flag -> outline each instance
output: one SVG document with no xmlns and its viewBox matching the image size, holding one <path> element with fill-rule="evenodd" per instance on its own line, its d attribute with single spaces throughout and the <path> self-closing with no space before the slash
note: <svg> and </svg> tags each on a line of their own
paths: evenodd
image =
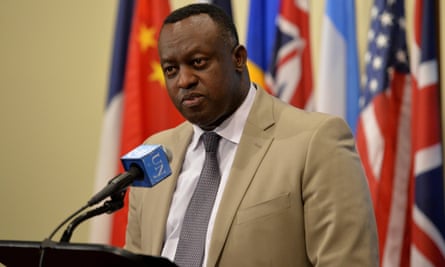
<svg viewBox="0 0 445 267">
<path fill-rule="evenodd" d="M 142 143 L 149 136 L 159 131 L 173 127 L 183 121 L 182 117 L 174 107 L 169 98 L 166 89 L 162 70 L 159 61 L 157 46 L 157 41 L 163 20 L 170 12 L 169 2 L 162 0 L 137 0 L 135 4 L 131 27 L 123 90 L 123 102 L 119 156 L 123 155 Z M 125 239 L 125 230 L 127 222 L 128 201 L 127 198 L 124 208 L 113 215 L 111 226 L 111 244 L 117 246 L 123 246 Z M 119 172 L 124 171 L 117 157 L 114 164 L 119 166 Z"/>
<path fill-rule="evenodd" d="M 355 0 L 327 0 L 323 22 L 320 63 L 320 70 L 315 99 L 315 110 L 340 116 L 346 120 L 352 130 L 355 132 L 357 120 L 359 112 L 359 99 L 360 91 L 356 33 L 355 10 Z"/>
<path fill-rule="evenodd" d="M 413 116 L 412 123 L 413 173 L 411 183 L 411 188 L 413 192 L 413 198 L 410 229 L 411 240 L 410 247 L 410 266 L 429 266 L 433 267 L 445 266 L 445 212 L 443 170 L 443 154 L 441 123 L 438 67 L 437 44 L 436 33 L 437 35 L 434 0 L 416 0 L 415 4 L 414 25 L 414 40 L 412 41 L 411 60 L 413 84 L 412 111 Z"/>
<path fill-rule="evenodd" d="M 231 0 L 210 0 L 210 2 L 222 8 L 232 19 L 233 21 L 233 14 L 232 9 Z"/>
<path fill-rule="evenodd" d="M 198 3 L 202 3 L 213 4 L 217 6 L 218 6 L 225 11 L 227 15 L 229 15 L 232 19 L 233 21 L 233 16 L 231 0 L 198 0 Z"/>
<path fill-rule="evenodd" d="M 443 184 L 443 165 L 438 84 L 437 56 L 434 18 L 433 1 L 416 2 L 416 10 L 412 51 L 412 80 L 409 76 L 408 58 L 406 43 L 404 12 L 404 1 L 390 1 L 377 0 L 371 11 L 372 20 L 369 35 L 369 52 L 365 55 L 366 67 L 365 85 L 360 101 L 362 106 L 357 133 L 357 146 L 367 174 L 377 219 L 382 267 L 403 266 L 445 266 L 445 214 Z"/>
<path fill-rule="evenodd" d="M 121 155 L 125 154 L 143 142 L 146 138 L 155 133 L 175 126 L 182 122 L 183 118 L 171 102 L 165 87 L 165 83 L 162 70 L 160 65 L 157 46 L 157 41 L 162 23 L 164 19 L 170 12 L 169 2 L 162 0 L 138 0 L 136 3 L 129 43 L 128 60 L 127 59 L 124 89 L 124 102 L 121 147 Z M 124 245 L 125 230 L 127 222 L 127 211 L 128 207 L 127 205 L 113 217 L 112 245 Z"/>
<path fill-rule="evenodd" d="M 360 112 L 356 135 L 357 147 L 367 176 L 373 202 L 377 222 L 381 267 L 399 266 L 404 258 L 408 257 L 406 235 L 409 225 L 409 187 L 411 140 L 411 82 L 409 72 L 404 10 L 404 0 L 376 0 L 371 9 L 371 22 L 368 34 L 368 50 L 365 55 L 366 69 L 362 82 L 363 87 L 360 98 Z"/>
<path fill-rule="evenodd" d="M 123 99 L 123 89 L 128 43 L 133 13 L 134 1 L 130 0 L 120 0 L 119 2 L 115 30 L 114 42 L 108 92 L 104 117 L 102 127 L 100 140 L 99 155 L 96 170 L 94 192 L 98 192 L 107 184 L 109 179 L 117 174 L 118 170 L 118 161 L 120 149 Z M 110 242 L 112 217 L 103 215 L 91 219 L 89 242 L 109 244 Z"/>
<path fill-rule="evenodd" d="M 309 4 L 307 0 L 301 0 L 297 1 L 291 0 L 282 0 L 280 6 L 280 10 L 276 20 L 276 29 L 272 57 L 268 67 L 268 71 L 266 77 L 266 86 L 274 95 L 287 102 L 297 107 L 309 110 L 313 110 L 312 87 L 312 75 L 311 48 L 309 26 Z"/>
<path fill-rule="evenodd" d="M 275 24 L 275 20 L 277 16 L 279 7 L 279 0 L 256 0 L 254 1 L 250 1 L 247 35 L 248 65 L 249 73 L 251 77 L 252 81 L 267 89 L 265 79 L 265 74 L 268 68 L 272 56 L 275 34 L 276 29 Z"/>
</svg>

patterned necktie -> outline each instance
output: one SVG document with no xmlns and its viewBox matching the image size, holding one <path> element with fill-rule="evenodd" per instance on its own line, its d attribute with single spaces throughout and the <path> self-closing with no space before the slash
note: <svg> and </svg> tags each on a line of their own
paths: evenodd
<svg viewBox="0 0 445 267">
<path fill-rule="evenodd" d="M 196 188 L 186 211 L 174 260 L 177 265 L 181 267 L 201 267 L 204 255 L 208 223 L 220 182 L 220 175 L 217 157 L 217 148 L 221 137 L 214 132 L 205 132 L 202 136 L 206 152 L 204 165 Z"/>
</svg>

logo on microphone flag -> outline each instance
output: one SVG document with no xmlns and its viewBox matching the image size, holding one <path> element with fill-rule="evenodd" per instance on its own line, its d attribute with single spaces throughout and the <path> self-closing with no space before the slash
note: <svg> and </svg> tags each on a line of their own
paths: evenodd
<svg viewBox="0 0 445 267">
<path fill-rule="evenodd" d="M 169 161 L 161 145 L 148 145 L 144 144 L 139 146 L 125 155 L 121 158 L 122 164 L 126 171 L 130 170 L 131 166 L 136 165 L 139 169 L 143 171 L 144 176 L 143 179 L 134 180 L 132 185 L 138 187 L 151 187 L 158 183 L 168 176 L 172 173 L 171 169 L 169 165 Z"/>
</svg>

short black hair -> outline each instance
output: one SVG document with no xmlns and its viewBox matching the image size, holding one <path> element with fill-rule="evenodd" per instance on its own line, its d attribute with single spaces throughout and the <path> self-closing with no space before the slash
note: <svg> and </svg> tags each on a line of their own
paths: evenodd
<svg viewBox="0 0 445 267">
<path fill-rule="evenodd" d="M 197 3 L 188 5 L 175 10 L 169 15 L 164 19 L 163 25 L 175 23 L 191 16 L 202 14 L 207 14 L 216 24 L 220 28 L 222 35 L 223 39 L 227 42 L 233 47 L 239 44 L 239 39 L 236 27 L 233 22 L 232 18 L 222 9 L 216 5 L 203 3 Z"/>
</svg>

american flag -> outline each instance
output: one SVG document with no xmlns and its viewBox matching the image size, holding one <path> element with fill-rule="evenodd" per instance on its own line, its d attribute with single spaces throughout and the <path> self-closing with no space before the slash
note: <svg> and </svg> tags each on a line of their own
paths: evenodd
<svg viewBox="0 0 445 267">
<path fill-rule="evenodd" d="M 437 42 L 436 38 L 435 1 L 431 0 L 417 0 L 415 4 L 414 27 L 414 38 L 411 48 L 413 87 L 413 139 L 412 143 L 413 151 L 413 170 L 412 187 L 414 195 L 411 213 L 412 226 L 411 230 L 410 261 L 411 266 L 445 266 L 445 217 L 443 177 L 443 163 L 441 126 L 438 79 Z"/>
<path fill-rule="evenodd" d="M 275 40 L 273 56 L 266 78 L 266 87 L 275 95 L 281 99 L 295 106 L 309 110 L 313 110 L 312 89 L 312 71 L 309 26 L 309 4 L 307 0 L 282 0 L 280 4 L 280 10 L 276 22 L 277 28 Z"/>
<path fill-rule="evenodd" d="M 442 155 L 439 102 L 437 83 L 437 64 L 434 46 L 434 23 L 420 27 L 422 20 L 419 16 L 415 22 L 415 42 L 412 47 L 412 77 L 410 72 L 405 33 L 404 0 L 376 0 L 371 15 L 372 19 L 369 34 L 368 52 L 365 56 L 366 72 L 363 78 L 363 88 L 360 101 L 361 111 L 357 134 L 357 145 L 368 179 L 373 199 L 378 228 L 381 267 L 418 266 L 445 266 L 444 260 L 445 248 L 444 242 L 445 224 L 444 213 Z M 434 11 L 430 9 L 422 18 L 428 18 L 433 22 Z M 420 4 L 415 10 L 423 10 L 427 5 Z M 429 42 L 420 36 L 430 36 Z M 428 5 L 435 2 L 428 0 Z"/>
<path fill-rule="evenodd" d="M 402 258 L 406 255 L 406 248 L 404 243 L 409 225 L 408 211 L 410 198 L 409 193 L 409 183 L 411 160 L 411 87 L 405 29 L 404 0 L 376 0 L 371 10 L 371 23 L 368 35 L 368 50 L 365 55 L 366 71 L 362 80 L 362 90 L 360 100 L 361 111 L 357 127 L 357 145 L 367 176 L 373 200 L 378 228 L 381 267 L 391 267 L 400 266 Z"/>
</svg>

